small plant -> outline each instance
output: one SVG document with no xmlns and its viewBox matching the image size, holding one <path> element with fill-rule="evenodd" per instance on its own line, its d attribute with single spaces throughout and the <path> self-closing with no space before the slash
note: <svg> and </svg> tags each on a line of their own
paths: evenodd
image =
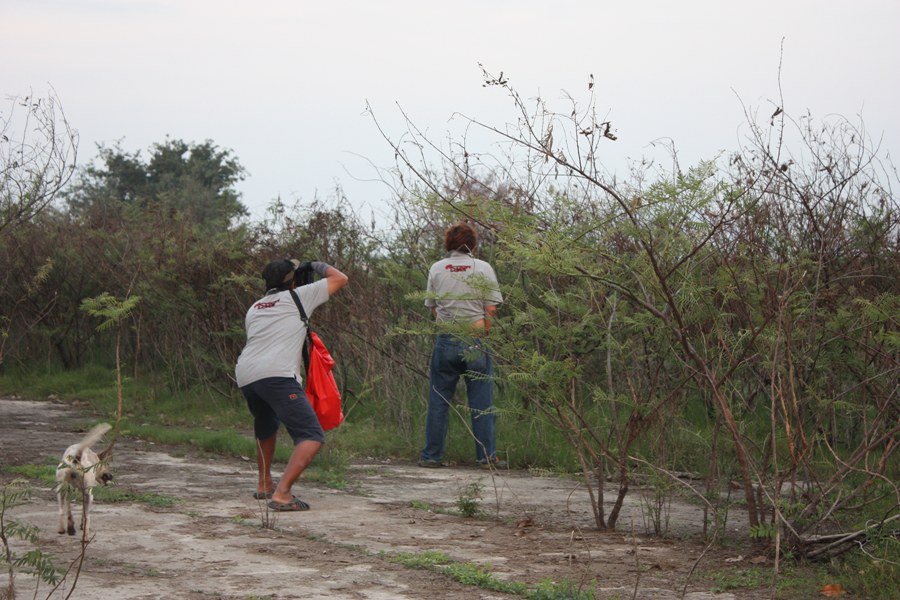
<svg viewBox="0 0 900 600">
<path fill-rule="evenodd" d="M 861 547 L 862 552 L 852 553 L 831 562 L 832 575 L 835 580 L 843 582 L 846 587 L 853 589 L 855 595 L 876 600 L 887 600 L 896 598 L 896 593 L 900 586 L 900 539 L 895 532 L 886 532 L 867 541 Z"/>
<path fill-rule="evenodd" d="M 749 530 L 749 534 L 752 539 L 761 540 L 774 538 L 776 533 L 775 524 L 770 522 L 764 522 L 751 526 Z"/>
<path fill-rule="evenodd" d="M 11 600 L 15 598 L 15 577 L 17 569 L 36 575 L 39 581 L 54 586 L 59 580 L 59 572 L 48 556 L 35 548 L 21 555 L 14 554 L 9 544 L 12 539 L 19 539 L 35 545 L 38 541 L 39 528 L 8 519 L 8 511 L 15 507 L 29 504 L 31 497 L 31 487 L 25 479 L 16 479 L 8 484 L 4 485 L 0 494 L 0 559 L 5 565 L 8 576 L 6 590 L 0 590 L 0 597 Z"/>
<path fill-rule="evenodd" d="M 748 568 L 722 571 L 712 574 L 714 585 L 711 591 L 715 593 L 721 593 L 736 589 L 754 589 L 764 587 L 771 583 L 772 575 L 767 569 L 753 567 L 755 568 Z"/>
<path fill-rule="evenodd" d="M 316 460 L 304 474 L 306 480 L 320 482 L 333 489 L 345 490 L 347 486 L 347 470 L 351 460 L 351 454 L 342 448 L 333 436 L 332 441 L 325 446 L 325 450 L 317 455 Z"/>
<path fill-rule="evenodd" d="M 646 530 L 657 535 L 665 536 L 668 532 L 671 509 L 672 497 L 674 493 L 674 486 L 669 478 L 660 475 L 654 472 L 650 475 L 649 486 L 641 492 L 641 506 Z"/>
<path fill-rule="evenodd" d="M 547 579 L 540 582 L 537 586 L 527 592 L 526 597 L 529 600 L 592 600 L 596 597 L 591 589 L 581 589 L 577 583 L 568 579 L 557 582 Z"/>
<path fill-rule="evenodd" d="M 479 483 L 475 482 L 462 487 L 459 491 L 456 501 L 456 505 L 457 509 L 462 516 L 471 518 L 478 516 L 481 512 L 479 504 L 482 497 L 483 486 Z"/>
<path fill-rule="evenodd" d="M 81 304 L 81 309 L 95 317 L 100 317 L 105 320 L 97 327 L 97 331 L 104 331 L 116 326 L 115 360 L 116 366 L 117 415 L 113 435 L 113 441 L 118 433 L 118 429 L 123 415 L 123 387 L 121 349 L 122 341 L 122 331 L 121 322 L 130 314 L 140 301 L 140 296 L 132 296 L 120 301 L 115 297 L 105 292 L 94 298 L 85 298 Z"/>
</svg>

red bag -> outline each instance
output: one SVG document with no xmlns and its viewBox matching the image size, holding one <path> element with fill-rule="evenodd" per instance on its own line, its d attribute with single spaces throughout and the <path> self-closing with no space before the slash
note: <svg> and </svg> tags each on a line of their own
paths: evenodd
<svg viewBox="0 0 900 600">
<path fill-rule="evenodd" d="M 323 429 L 327 431 L 335 428 L 343 422 L 344 418 L 341 405 L 341 396 L 336 381 L 332 372 L 335 362 L 327 348 L 317 334 L 311 330 L 306 312 L 296 292 L 292 289 L 290 293 L 299 311 L 302 320 L 306 326 L 307 337 L 303 346 L 303 359 L 306 366 L 306 394 Z"/>
<path fill-rule="evenodd" d="M 306 393 L 323 429 L 327 431 L 340 425 L 344 419 L 341 403 L 341 396 L 334 376 L 332 372 L 335 362 L 327 348 L 315 332 L 310 332 L 312 344 L 309 354 L 309 358 L 306 385 Z"/>
</svg>

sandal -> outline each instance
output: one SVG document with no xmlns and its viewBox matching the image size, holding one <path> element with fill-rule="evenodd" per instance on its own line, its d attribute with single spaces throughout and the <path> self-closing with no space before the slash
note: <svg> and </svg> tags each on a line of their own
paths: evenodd
<svg viewBox="0 0 900 600">
<path fill-rule="evenodd" d="M 273 480 L 273 488 L 267 492 L 263 492 L 257 491 L 253 493 L 253 498 L 257 500 L 270 500 L 275 491 L 275 487 L 278 482 Z"/>
<path fill-rule="evenodd" d="M 268 508 L 274 511 L 305 511 L 310 510 L 310 505 L 295 496 L 289 503 L 282 503 L 273 500 L 267 503 Z"/>
</svg>

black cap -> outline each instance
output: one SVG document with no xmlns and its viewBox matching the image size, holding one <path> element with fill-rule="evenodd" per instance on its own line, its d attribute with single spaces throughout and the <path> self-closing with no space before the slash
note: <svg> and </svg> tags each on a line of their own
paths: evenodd
<svg viewBox="0 0 900 600">
<path fill-rule="evenodd" d="M 291 281 L 295 270 L 300 264 L 299 260 L 293 259 L 279 259 L 271 262 L 267 264 L 262 273 L 267 289 L 277 288 L 283 284 Z"/>
</svg>

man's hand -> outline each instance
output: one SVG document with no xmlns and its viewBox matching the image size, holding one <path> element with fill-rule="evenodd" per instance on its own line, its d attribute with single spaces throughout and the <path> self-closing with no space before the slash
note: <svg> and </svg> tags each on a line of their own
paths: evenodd
<svg viewBox="0 0 900 600">
<path fill-rule="evenodd" d="M 307 261 L 300 264 L 295 271 L 294 278 L 295 286 L 298 287 L 312 283 L 314 270 L 311 261 Z"/>
</svg>

